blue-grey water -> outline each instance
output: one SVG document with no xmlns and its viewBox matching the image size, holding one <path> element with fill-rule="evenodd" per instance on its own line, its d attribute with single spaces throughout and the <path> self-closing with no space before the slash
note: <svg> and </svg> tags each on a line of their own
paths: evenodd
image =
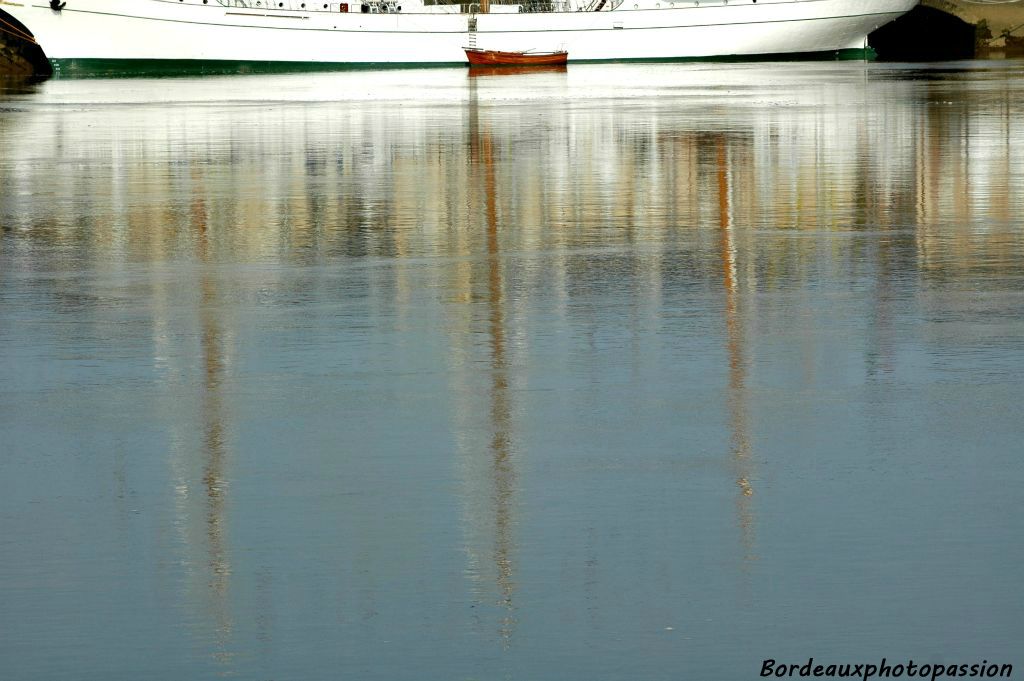
<svg viewBox="0 0 1024 681">
<path fill-rule="evenodd" d="M 6 681 L 207 680 L 739 680 L 759 678 L 762 661 L 1009 663 L 1024 672 L 1024 61 L 916 66 L 850 63 L 727 65 L 576 66 L 542 73 L 470 75 L 459 69 L 169 79 L 0 81 L 0 677 Z"/>
</svg>

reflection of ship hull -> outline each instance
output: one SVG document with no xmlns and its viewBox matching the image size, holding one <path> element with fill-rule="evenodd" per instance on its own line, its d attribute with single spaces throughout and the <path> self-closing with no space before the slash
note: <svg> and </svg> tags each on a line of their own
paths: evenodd
<svg viewBox="0 0 1024 681">
<path fill-rule="evenodd" d="M 556 65 L 550 65 L 532 66 L 528 69 L 524 69 L 518 66 L 474 66 L 468 72 L 470 77 L 516 75 L 546 73 L 567 73 L 567 64 L 558 64 Z"/>
<path fill-rule="evenodd" d="M 53 11 L 45 0 L 0 0 L 0 5 L 32 30 L 46 54 L 65 68 L 129 61 L 137 68 L 174 62 L 178 68 L 236 65 L 322 68 L 365 64 L 465 64 L 463 45 L 481 43 L 495 50 L 569 51 L 573 61 L 653 60 L 826 55 L 863 50 L 867 34 L 911 9 L 918 0 L 766 0 L 760 3 L 727 3 L 722 0 L 693 3 L 680 0 L 614 0 L 601 4 L 601 11 L 517 12 L 517 6 L 492 6 L 489 14 L 462 14 L 459 5 L 421 5 L 419 0 L 353 5 L 308 0 L 191 0 L 69 0 L 62 11 Z M 554 6 L 575 11 L 574 0 L 558 0 Z"/>
</svg>

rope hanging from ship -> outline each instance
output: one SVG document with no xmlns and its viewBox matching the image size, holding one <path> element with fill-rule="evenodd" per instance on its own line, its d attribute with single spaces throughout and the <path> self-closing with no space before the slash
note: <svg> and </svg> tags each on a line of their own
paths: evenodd
<svg viewBox="0 0 1024 681">
<path fill-rule="evenodd" d="M 16 26 L 0 18 L 0 23 L 12 30 L 8 30 L 0 27 L 0 33 L 5 33 L 34 44 L 38 44 L 33 35 L 22 30 Z"/>
</svg>

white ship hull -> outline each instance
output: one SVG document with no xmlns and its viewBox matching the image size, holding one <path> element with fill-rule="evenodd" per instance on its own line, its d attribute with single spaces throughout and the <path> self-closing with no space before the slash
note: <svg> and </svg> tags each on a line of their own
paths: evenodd
<svg viewBox="0 0 1024 681">
<path fill-rule="evenodd" d="M 570 61 L 656 60 L 818 55 L 865 49 L 867 34 L 910 10 L 918 0 L 612 0 L 597 10 L 518 12 L 519 6 L 491 6 L 491 13 L 463 13 L 458 5 L 423 5 L 417 0 L 344 6 L 330 0 L 153 0 L 70 0 L 57 12 L 44 0 L 0 0 L 0 8 L 26 25 L 51 61 L 85 62 L 89 60 L 152 60 L 177 62 L 332 65 L 465 63 L 464 45 L 500 50 L 568 50 Z M 560 1 L 556 6 L 570 10 L 572 5 Z"/>
</svg>

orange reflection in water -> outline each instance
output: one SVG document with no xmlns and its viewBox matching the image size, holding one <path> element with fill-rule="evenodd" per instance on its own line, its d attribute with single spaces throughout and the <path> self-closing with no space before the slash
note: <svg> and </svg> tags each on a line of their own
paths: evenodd
<svg viewBox="0 0 1024 681">
<path fill-rule="evenodd" d="M 716 177 L 719 221 L 721 262 L 725 295 L 725 316 L 729 373 L 727 399 L 730 418 L 731 442 L 733 461 L 739 492 L 737 499 L 737 513 L 745 560 L 754 560 L 754 529 L 752 471 L 751 440 L 749 431 L 747 383 L 747 360 L 745 356 L 743 318 L 740 306 L 740 288 L 737 274 L 736 249 L 732 211 L 731 165 L 726 140 L 721 137 L 716 137 Z"/>
</svg>

